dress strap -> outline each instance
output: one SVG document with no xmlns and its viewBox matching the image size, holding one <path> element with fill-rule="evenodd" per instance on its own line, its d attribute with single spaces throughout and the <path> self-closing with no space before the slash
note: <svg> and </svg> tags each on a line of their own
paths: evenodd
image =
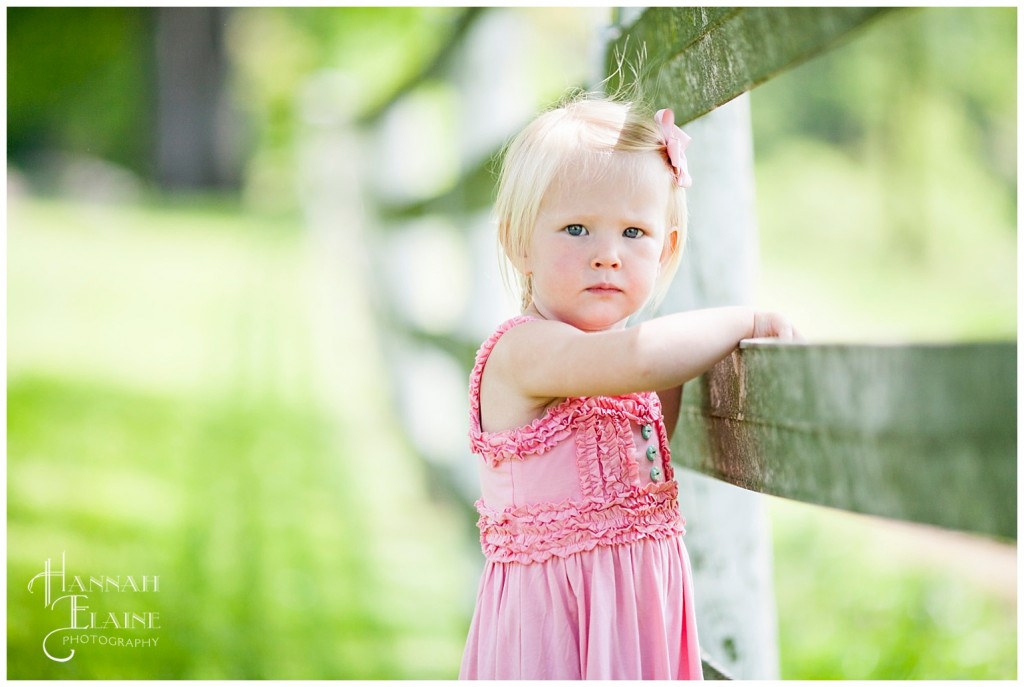
<svg viewBox="0 0 1024 687">
<path fill-rule="evenodd" d="M 496 330 L 481 346 L 476 355 L 475 362 L 470 377 L 469 392 L 470 414 L 470 427 L 473 432 L 478 433 L 482 432 L 482 422 L 480 414 L 480 385 L 484 368 L 491 352 L 501 336 L 511 328 L 524 322 L 537 319 L 527 315 L 521 315 L 512 318 L 501 324 Z"/>
</svg>

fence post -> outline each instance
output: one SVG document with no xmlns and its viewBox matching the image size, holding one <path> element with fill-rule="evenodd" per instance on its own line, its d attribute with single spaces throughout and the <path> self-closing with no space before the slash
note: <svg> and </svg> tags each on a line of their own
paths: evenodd
<svg viewBox="0 0 1024 687">
<path fill-rule="evenodd" d="M 693 566 L 698 629 L 702 650 L 732 677 L 743 679 L 776 679 L 779 675 L 776 618 L 771 569 L 771 542 L 761 496 L 681 468 L 678 473 L 681 509 L 687 520 L 686 543 Z M 665 313 L 698 308 L 751 303 L 757 268 L 757 238 L 754 199 L 753 153 L 748 94 L 743 95 L 683 127 L 694 138 L 686 153 L 695 182 L 689 193 L 689 235 L 681 268 L 659 312 Z M 672 447 L 675 456 L 687 450 L 678 431 Z"/>
</svg>

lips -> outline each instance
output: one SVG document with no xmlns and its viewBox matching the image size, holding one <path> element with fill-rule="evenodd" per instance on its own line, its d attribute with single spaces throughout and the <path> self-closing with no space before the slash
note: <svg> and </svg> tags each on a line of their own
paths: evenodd
<svg viewBox="0 0 1024 687">
<path fill-rule="evenodd" d="M 623 290 L 613 284 L 607 283 L 599 283 L 587 288 L 586 291 L 599 295 L 609 295 L 622 292 Z"/>
</svg>

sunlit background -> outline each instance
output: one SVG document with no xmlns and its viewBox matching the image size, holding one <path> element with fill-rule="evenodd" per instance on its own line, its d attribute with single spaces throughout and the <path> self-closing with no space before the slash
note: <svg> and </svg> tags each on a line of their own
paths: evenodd
<svg viewBox="0 0 1024 687">
<path fill-rule="evenodd" d="M 466 438 L 466 379 L 474 348 L 514 307 L 502 288 L 488 205 L 495 152 L 510 134 L 572 86 L 595 86 L 613 11 L 577 9 L 350 8 L 288 9 L 8 8 L 8 397 L 8 674 L 10 678 L 449 679 L 456 676 L 483 560 L 475 530 L 475 469 Z M 1016 9 L 898 10 L 869 25 L 842 46 L 755 89 L 751 95 L 761 253 L 758 303 L 788 312 L 810 339 L 853 341 L 969 341 L 1016 339 Z M 783 678 L 1016 678 L 1016 545 L 770 500 Z M 160 612 L 160 628 L 96 633 L 159 642 L 149 646 L 80 645 L 67 663 L 45 658 L 42 637 L 69 622 L 27 582 L 63 553 L 68 576 L 160 576 L 158 593 L 91 593 L 92 611 Z"/>
</svg>

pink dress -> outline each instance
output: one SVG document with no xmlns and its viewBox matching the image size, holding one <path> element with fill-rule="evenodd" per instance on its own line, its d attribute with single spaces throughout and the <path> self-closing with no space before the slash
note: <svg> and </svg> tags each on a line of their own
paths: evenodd
<svg viewBox="0 0 1024 687">
<path fill-rule="evenodd" d="M 486 559 L 460 672 L 460 679 L 702 679 L 688 557 L 682 541 L 683 526 L 659 399 L 655 393 L 566 399 L 528 426 L 492 433 L 481 430 L 479 392 L 483 369 L 494 345 L 508 329 L 531 318 L 521 316 L 505 322 L 480 348 L 470 380 L 471 447 L 479 455 L 482 498 L 476 503 L 482 547 Z"/>
</svg>

